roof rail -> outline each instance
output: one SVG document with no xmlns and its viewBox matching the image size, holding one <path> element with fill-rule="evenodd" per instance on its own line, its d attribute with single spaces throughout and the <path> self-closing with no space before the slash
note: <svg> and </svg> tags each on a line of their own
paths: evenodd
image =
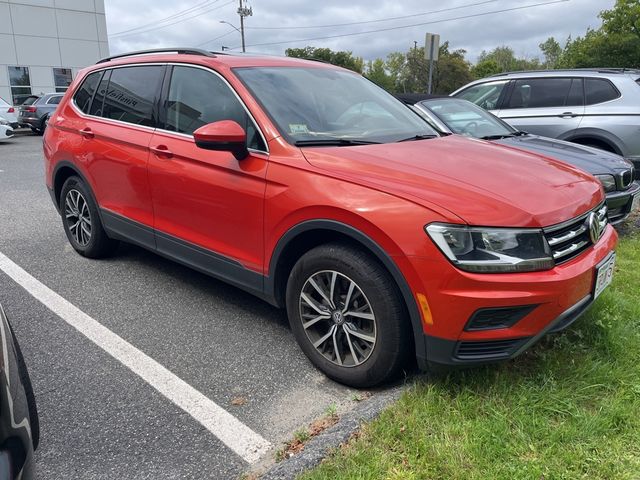
<svg viewBox="0 0 640 480">
<path fill-rule="evenodd" d="M 572 71 L 581 72 L 608 73 L 640 73 L 640 69 L 634 68 L 624 68 L 592 67 L 590 68 L 576 68 L 554 69 L 526 70 L 503 72 L 491 75 L 490 78 L 495 77 L 506 76 L 511 74 L 536 73 L 570 72 Z"/>
<path fill-rule="evenodd" d="M 108 57 L 99 60 L 96 64 L 104 63 L 115 59 L 148 54 L 168 53 L 172 53 L 192 55 L 200 55 L 210 57 L 216 57 L 214 53 L 202 49 L 194 48 L 159 48 L 157 49 L 152 49 L 136 51 L 115 55 Z"/>
</svg>

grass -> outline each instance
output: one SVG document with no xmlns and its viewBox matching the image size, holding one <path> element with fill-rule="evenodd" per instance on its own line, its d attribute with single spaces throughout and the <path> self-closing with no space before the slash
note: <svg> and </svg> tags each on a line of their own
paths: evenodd
<svg viewBox="0 0 640 480">
<path fill-rule="evenodd" d="M 613 285 L 604 292 L 588 313 L 562 334 L 548 336 L 529 352 L 508 364 L 452 373 L 445 377 L 423 379 L 410 388 L 399 401 L 370 424 L 364 425 L 359 435 L 324 461 L 318 468 L 301 476 L 304 480 L 351 479 L 425 480 L 430 479 L 640 479 L 640 233 L 621 239 Z"/>
</svg>

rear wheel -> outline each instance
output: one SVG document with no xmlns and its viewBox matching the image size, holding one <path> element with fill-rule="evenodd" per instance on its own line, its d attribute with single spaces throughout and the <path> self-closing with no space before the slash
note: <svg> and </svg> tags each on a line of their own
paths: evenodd
<svg viewBox="0 0 640 480">
<path fill-rule="evenodd" d="M 91 258 L 100 258 L 110 255 L 117 248 L 118 242 L 108 237 L 102 225 L 97 206 L 89 189 L 79 177 L 71 176 L 65 182 L 62 188 L 60 200 L 60 207 L 64 229 L 68 239 L 72 246 L 79 254 Z"/>
<path fill-rule="evenodd" d="M 407 318 L 396 286 L 389 274 L 367 253 L 346 245 L 338 244 L 328 244 L 313 249 L 302 256 L 292 269 L 287 286 L 287 310 L 292 330 L 303 351 L 316 367 L 334 380 L 355 387 L 370 387 L 393 379 L 405 363 L 411 344 Z"/>
</svg>

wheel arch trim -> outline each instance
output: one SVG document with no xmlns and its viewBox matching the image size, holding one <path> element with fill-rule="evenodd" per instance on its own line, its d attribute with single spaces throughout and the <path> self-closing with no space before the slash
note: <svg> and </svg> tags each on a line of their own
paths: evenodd
<svg viewBox="0 0 640 480">
<path fill-rule="evenodd" d="M 392 277 L 399 289 L 408 312 L 413 335 L 416 357 L 421 368 L 426 367 L 426 343 L 422 323 L 422 319 L 417 302 L 409 285 L 398 265 L 388 253 L 366 234 L 351 226 L 338 221 L 327 219 L 316 219 L 302 222 L 289 229 L 280 239 L 277 243 L 270 258 L 268 274 L 264 279 L 264 287 L 265 295 L 277 304 L 276 287 L 276 269 L 286 248 L 301 234 L 314 230 L 330 231 L 344 235 L 361 244 L 383 265 Z"/>
</svg>

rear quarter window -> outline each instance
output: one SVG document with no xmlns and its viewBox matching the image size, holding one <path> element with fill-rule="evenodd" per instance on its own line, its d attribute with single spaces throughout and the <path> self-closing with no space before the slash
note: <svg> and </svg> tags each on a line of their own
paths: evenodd
<svg viewBox="0 0 640 480">
<path fill-rule="evenodd" d="M 82 84 L 73 97 L 74 101 L 80 110 L 85 113 L 89 113 L 90 105 L 103 72 L 102 71 L 89 74 L 85 79 Z"/>
<path fill-rule="evenodd" d="M 591 105 L 610 101 L 620 97 L 620 93 L 616 88 L 609 80 L 596 78 L 587 78 L 585 81 L 585 85 L 586 101 L 587 105 Z"/>
</svg>

